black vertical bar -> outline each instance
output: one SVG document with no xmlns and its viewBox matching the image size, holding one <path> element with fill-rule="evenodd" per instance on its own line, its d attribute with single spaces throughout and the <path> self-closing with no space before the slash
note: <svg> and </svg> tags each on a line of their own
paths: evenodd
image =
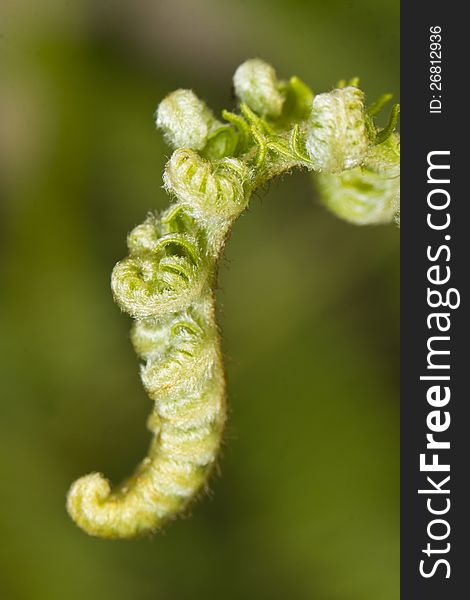
<svg viewBox="0 0 470 600">
<path fill-rule="evenodd" d="M 402 276 L 401 299 L 402 329 L 401 376 L 401 600 L 463 599 L 470 596 L 467 580 L 470 574 L 469 524 L 470 450 L 470 399 L 464 377 L 470 370 L 469 314 L 468 309 L 470 269 L 470 192 L 465 184 L 466 173 L 470 173 L 470 137 L 467 124 L 468 86 L 467 81 L 470 33 L 464 13 L 465 3 L 430 0 L 422 3 L 404 1 L 401 5 L 401 149 L 401 202 L 401 272 Z M 420 469 L 420 454 L 425 454 L 424 462 L 429 465 L 436 454 L 439 467 L 449 464 L 450 471 L 424 471 Z M 428 288 L 439 292 L 455 306 L 460 296 L 460 307 L 429 306 L 440 302 L 437 292 L 428 297 Z M 427 434 L 433 434 L 433 441 L 450 442 L 450 448 L 427 448 Z M 449 350 L 450 354 L 431 355 L 431 363 L 438 368 L 429 368 L 428 342 L 434 350 Z M 451 168 L 431 170 L 428 182 L 428 161 Z M 428 401 L 428 389 L 433 386 L 442 386 L 431 396 L 434 406 Z M 450 323 L 449 331 L 439 331 L 435 313 L 444 314 L 438 321 L 443 330 Z M 449 387 L 450 399 L 445 405 L 445 387 Z M 451 378 L 432 381 L 419 376 Z M 444 280 L 449 275 L 449 282 L 436 283 L 429 280 Z M 429 511 L 444 511 L 441 515 Z M 443 338 L 429 341 L 434 336 Z M 449 227 L 443 227 L 449 218 Z"/>
</svg>

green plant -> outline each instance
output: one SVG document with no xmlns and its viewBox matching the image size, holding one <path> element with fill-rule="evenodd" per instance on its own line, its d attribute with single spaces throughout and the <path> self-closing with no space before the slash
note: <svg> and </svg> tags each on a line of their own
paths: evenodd
<svg viewBox="0 0 470 600">
<path fill-rule="evenodd" d="M 386 94 L 366 110 L 357 79 L 340 83 L 332 92 L 316 95 L 296 77 L 280 82 L 271 66 L 256 58 L 241 65 L 234 75 L 234 88 L 239 101 L 240 114 L 222 111 L 223 123 L 190 90 L 177 90 L 162 101 L 157 110 L 156 121 L 174 152 L 166 166 L 164 177 L 165 188 L 177 199 L 163 214 L 152 214 L 128 235 L 129 256 L 115 266 L 112 277 L 112 288 L 117 304 L 135 319 L 132 335 L 133 346 L 144 362 L 141 373 L 143 384 L 155 405 L 147 425 L 154 435 L 147 455 L 131 478 L 112 491 L 104 476 L 95 472 L 76 481 L 68 493 L 67 508 L 74 521 L 89 534 L 109 538 L 130 537 L 155 530 L 182 510 L 205 484 L 215 463 L 225 421 L 225 381 L 214 307 L 214 294 L 218 261 L 233 223 L 246 207 L 253 192 L 272 178 L 299 166 L 316 172 L 318 186 L 326 206 L 342 218 L 358 224 L 388 222 L 399 215 L 399 135 L 394 131 L 399 107 L 393 107 L 388 126 L 380 130 L 373 119 L 391 97 Z"/>
</svg>

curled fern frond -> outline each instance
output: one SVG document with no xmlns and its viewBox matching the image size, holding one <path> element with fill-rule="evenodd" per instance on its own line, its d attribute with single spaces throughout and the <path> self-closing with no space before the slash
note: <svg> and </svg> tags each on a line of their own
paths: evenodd
<svg viewBox="0 0 470 600">
<path fill-rule="evenodd" d="M 381 132 L 372 120 L 388 98 L 384 96 L 366 112 L 358 78 L 341 82 L 333 91 L 317 95 L 299 79 L 279 80 L 273 68 L 257 58 L 240 65 L 234 76 L 234 88 L 239 100 L 239 112 L 223 111 L 221 122 L 191 90 L 178 90 L 165 98 L 157 108 L 156 123 L 174 150 L 163 175 L 165 189 L 175 200 L 162 214 L 151 214 L 128 235 L 129 255 L 116 265 L 112 274 L 112 290 L 117 304 L 135 319 L 131 339 L 136 352 L 142 360 L 141 380 L 154 405 L 147 425 L 153 436 L 147 455 L 130 478 L 113 489 L 103 475 L 95 472 L 76 481 L 68 492 L 67 507 L 72 518 L 86 533 L 106 538 L 127 538 L 156 530 L 180 513 L 205 485 L 217 459 L 226 416 L 225 383 L 214 305 L 217 266 L 232 224 L 245 209 L 253 192 L 273 177 L 297 167 L 316 172 L 323 201 L 330 210 L 345 219 L 360 224 L 390 222 L 399 212 L 399 138 L 395 130 L 397 110 L 392 111 L 390 122 Z"/>
</svg>

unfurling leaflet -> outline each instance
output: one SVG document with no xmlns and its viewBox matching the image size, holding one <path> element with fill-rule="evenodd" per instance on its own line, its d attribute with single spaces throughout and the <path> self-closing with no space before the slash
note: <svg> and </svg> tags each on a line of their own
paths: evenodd
<svg viewBox="0 0 470 600">
<path fill-rule="evenodd" d="M 311 89 L 297 77 L 279 81 L 273 68 L 258 58 L 242 63 L 234 75 L 234 88 L 239 101 L 238 112 L 223 111 L 220 121 L 191 90 L 178 90 L 165 98 L 157 109 L 156 122 L 174 151 L 166 166 L 163 179 L 167 191 L 175 201 L 161 214 L 151 214 L 128 235 L 129 255 L 115 266 L 112 276 L 112 292 L 119 307 L 133 317 L 132 343 L 142 361 L 141 376 L 143 384 L 154 405 L 147 425 L 153 435 L 148 454 L 132 476 L 114 489 L 100 473 L 92 473 L 74 482 L 67 496 L 67 508 L 72 518 L 87 533 L 105 538 L 127 538 L 154 531 L 181 512 L 205 485 L 217 459 L 226 417 L 225 380 L 214 306 L 217 264 L 234 221 L 245 209 L 253 191 L 275 176 L 299 166 L 317 173 L 317 185 L 326 206 L 339 217 L 358 224 L 383 223 L 399 218 L 399 137 L 395 130 L 398 107 L 393 108 L 388 126 L 380 130 L 373 119 L 389 98 L 387 94 L 367 109 L 357 79 L 340 83 L 336 89 L 315 96 Z"/>
</svg>

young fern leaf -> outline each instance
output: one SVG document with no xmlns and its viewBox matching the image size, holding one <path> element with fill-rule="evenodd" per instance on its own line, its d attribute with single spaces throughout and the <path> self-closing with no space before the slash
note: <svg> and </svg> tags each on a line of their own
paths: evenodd
<svg viewBox="0 0 470 600">
<path fill-rule="evenodd" d="M 183 510 L 207 482 L 218 455 L 226 416 L 225 379 L 215 316 L 214 295 L 218 262 L 232 225 L 246 207 L 252 193 L 270 179 L 297 166 L 316 172 L 325 204 L 340 217 L 356 223 L 378 223 L 391 221 L 398 212 L 399 184 L 399 139 L 394 130 L 396 111 L 382 136 L 371 119 L 385 102 L 381 98 L 368 115 L 357 77 L 328 93 L 316 95 L 296 76 L 287 81 L 278 80 L 272 67 L 257 58 L 241 64 L 234 76 L 234 89 L 240 101 L 240 114 L 224 111 L 220 122 L 191 90 L 177 90 L 161 101 L 155 121 L 174 150 L 163 175 L 166 191 L 176 199 L 164 213 L 151 215 L 128 235 L 129 256 L 118 263 L 112 273 L 112 292 L 118 305 L 135 319 L 131 338 L 136 352 L 142 360 L 141 380 L 154 406 L 147 425 L 153 436 L 147 456 L 128 480 L 113 489 L 101 473 L 93 473 L 74 482 L 68 494 L 66 507 L 74 521 L 89 534 L 106 538 L 128 538 L 156 530 Z"/>
</svg>

